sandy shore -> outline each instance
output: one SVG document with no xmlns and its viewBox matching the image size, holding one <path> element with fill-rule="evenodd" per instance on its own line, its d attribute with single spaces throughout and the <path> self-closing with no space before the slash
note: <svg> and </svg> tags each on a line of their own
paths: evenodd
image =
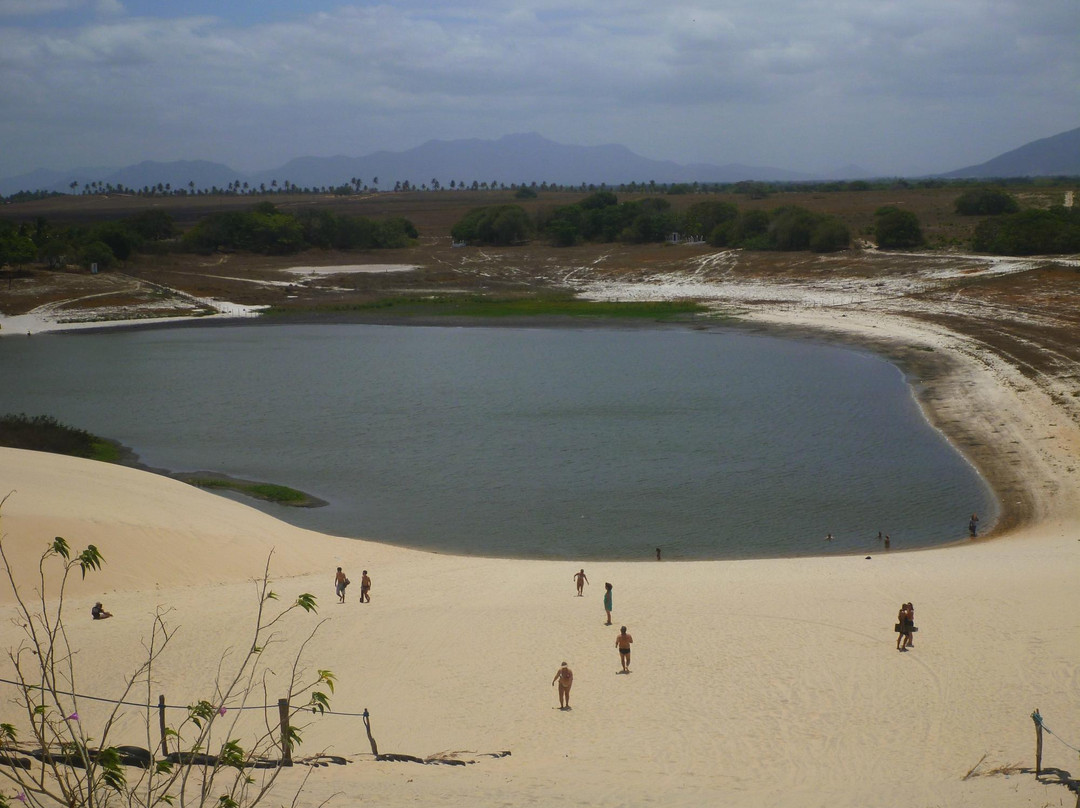
<svg viewBox="0 0 1080 808">
<path fill-rule="evenodd" d="M 1022 519 L 996 539 L 925 551 L 825 559 L 590 564 L 585 598 L 574 597 L 573 563 L 453 557 L 330 537 L 294 528 L 246 506 L 153 474 L 61 457 L 0 449 L 0 495 L 13 490 L 0 516 L 5 549 L 29 589 L 40 550 L 57 534 L 79 547 L 94 542 L 108 560 L 104 571 L 70 583 L 70 639 L 78 649 L 78 691 L 107 698 L 119 693 L 159 606 L 177 631 L 158 668 L 152 690 L 176 705 L 210 697 L 218 658 L 249 641 L 256 578 L 273 548 L 274 588 L 285 601 L 306 590 L 319 596 L 319 614 L 289 620 L 270 654 L 269 696 L 277 698 L 291 652 L 323 620 L 305 653 L 309 669 L 333 669 L 339 681 L 332 707 L 343 714 L 368 710 L 380 751 L 426 756 L 442 752 L 513 753 L 459 768 L 373 761 L 361 719 L 340 714 L 311 719 L 300 754 L 329 751 L 354 762 L 312 771 L 299 805 L 338 804 L 426 805 L 1071 806 L 1076 798 L 1057 782 L 1017 770 L 980 776 L 1002 766 L 1033 767 L 1035 707 L 1067 742 L 1080 745 L 1080 485 L 1080 431 L 1054 399 L 952 333 L 903 319 L 762 309 L 752 316 L 763 323 L 869 343 L 903 363 L 911 346 L 934 346 L 934 374 L 916 389 L 930 416 L 985 470 Z M 330 583 L 338 564 L 357 582 L 361 568 L 373 576 L 372 603 L 360 605 L 353 586 L 345 605 L 336 604 Z M 914 601 L 919 631 L 913 651 L 897 654 L 892 628 L 901 601 Z M 1045 742 L 1044 765 L 1080 776 L 1076 754 L 1052 737 Z M 561 712 L 551 680 L 563 659 L 575 672 L 571 711 Z M 621 623 L 635 636 L 632 675 L 621 677 L 613 638 Z M 144 743 L 141 715 L 131 710 L 115 742 Z M 603 582 L 614 583 L 614 628 L 603 625 Z M 308 770 L 299 766 L 278 781 L 280 802 Z M 117 616 L 100 624 L 84 619 L 98 598 Z M 0 633 L 5 649 L 20 641 L 16 628 L 4 620 Z M 92 723 L 103 708 L 82 701 L 79 716 Z M 10 611 L 11 592 L 5 584 L 0 601 Z"/>
</svg>

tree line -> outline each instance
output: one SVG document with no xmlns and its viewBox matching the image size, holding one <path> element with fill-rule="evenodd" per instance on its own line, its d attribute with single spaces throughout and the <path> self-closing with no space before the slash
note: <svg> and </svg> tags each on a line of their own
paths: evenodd
<svg viewBox="0 0 1080 808">
<path fill-rule="evenodd" d="M 272 203 L 264 201 L 249 210 L 212 213 L 202 218 L 185 233 L 180 233 L 169 213 L 158 209 L 150 209 L 119 220 L 104 222 L 90 226 L 53 224 L 40 215 L 31 222 L 15 223 L 0 219 L 0 265 L 20 266 L 38 261 L 55 268 L 71 264 L 107 269 L 139 252 L 149 253 L 169 251 L 207 253 L 220 250 L 275 254 L 292 254 L 310 248 L 351 250 L 399 248 L 408 246 L 420 235 L 410 220 L 400 217 L 376 220 L 365 217 L 337 214 L 325 209 L 305 209 L 295 214 L 278 210 Z"/>
<path fill-rule="evenodd" d="M 542 209 L 531 216 L 519 205 L 513 203 L 473 208 L 450 230 L 455 242 L 482 245 L 507 246 L 539 239 L 559 248 L 585 243 L 657 243 L 675 237 L 706 241 L 713 247 L 760 250 L 834 252 L 850 247 L 851 231 L 840 218 L 788 204 L 771 210 L 741 209 L 729 202 L 705 200 L 694 204 L 682 212 L 673 211 L 669 201 L 659 196 L 621 203 L 614 192 L 602 189 L 573 204 Z M 1006 255 L 1062 254 L 1080 251 L 1080 209 L 1056 205 L 1046 209 L 1022 209 L 1015 197 L 1000 187 L 978 187 L 965 192 L 954 201 L 958 215 L 986 217 L 977 225 L 971 245 L 975 251 Z M 871 234 L 881 249 L 912 249 L 926 245 L 921 223 L 915 213 L 892 204 L 876 209 Z M 519 199 L 531 196 L 518 192 Z"/>
<path fill-rule="evenodd" d="M 620 202 L 613 191 L 598 191 L 576 203 L 541 210 L 533 217 L 516 203 L 475 208 L 452 227 L 451 234 L 457 242 L 506 246 L 525 242 L 538 237 L 555 246 L 565 247 L 587 242 L 655 243 L 675 238 L 708 241 L 712 246 L 757 249 L 833 251 L 848 248 L 851 238 L 848 228 L 837 217 L 817 213 L 795 206 L 785 206 L 770 212 L 755 210 L 740 211 L 733 203 L 707 200 L 699 202 L 680 212 L 674 211 L 667 199 L 656 197 Z"/>
</svg>

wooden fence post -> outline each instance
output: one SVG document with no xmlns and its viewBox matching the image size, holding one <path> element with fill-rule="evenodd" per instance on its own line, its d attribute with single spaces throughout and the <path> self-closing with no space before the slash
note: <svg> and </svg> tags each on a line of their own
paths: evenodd
<svg viewBox="0 0 1080 808">
<path fill-rule="evenodd" d="M 1031 715 L 1036 728 L 1036 777 L 1041 776 L 1041 765 L 1043 738 L 1043 733 L 1042 718 L 1037 708 Z"/>
<path fill-rule="evenodd" d="M 281 766 L 292 766 L 291 745 L 289 734 L 289 703 L 287 699 L 278 699 L 282 755 Z"/>
<path fill-rule="evenodd" d="M 168 750 L 166 732 L 165 703 L 165 699 L 164 695 L 159 695 L 158 709 L 159 715 L 159 722 L 161 742 L 161 753 L 163 757 L 169 755 Z"/>
<path fill-rule="evenodd" d="M 363 714 L 363 720 L 373 755 L 377 757 L 379 753 L 376 742 L 371 731 L 369 711 L 365 707 Z"/>
</svg>

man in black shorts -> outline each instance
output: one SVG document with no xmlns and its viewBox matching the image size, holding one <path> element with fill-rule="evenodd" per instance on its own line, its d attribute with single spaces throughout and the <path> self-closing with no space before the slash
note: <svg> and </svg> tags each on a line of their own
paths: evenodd
<svg viewBox="0 0 1080 808">
<path fill-rule="evenodd" d="M 619 651 L 622 668 L 622 673 L 630 673 L 629 666 L 631 654 L 631 649 L 630 647 L 633 642 L 632 636 L 628 634 L 625 626 L 622 626 L 619 634 L 616 639 L 615 643 Z"/>
</svg>

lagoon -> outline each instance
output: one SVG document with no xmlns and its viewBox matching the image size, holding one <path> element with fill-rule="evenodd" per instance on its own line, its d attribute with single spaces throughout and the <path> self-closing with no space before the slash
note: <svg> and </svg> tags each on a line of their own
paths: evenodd
<svg viewBox="0 0 1080 808">
<path fill-rule="evenodd" d="M 132 447 L 146 464 L 175 471 L 209 470 L 292 486 L 330 502 L 321 509 L 297 509 L 245 500 L 289 522 L 325 532 L 456 553 L 579 560 L 652 558 L 658 545 L 668 560 L 878 552 L 877 531 L 891 534 L 893 549 L 911 549 L 963 539 L 972 511 L 989 527 L 997 513 L 995 497 L 968 462 L 924 419 L 903 373 L 870 352 L 720 329 L 646 328 L 492 328 L 353 325 L 249 325 L 44 335 L 0 340 L 0 412 L 42 413 Z"/>
</svg>

